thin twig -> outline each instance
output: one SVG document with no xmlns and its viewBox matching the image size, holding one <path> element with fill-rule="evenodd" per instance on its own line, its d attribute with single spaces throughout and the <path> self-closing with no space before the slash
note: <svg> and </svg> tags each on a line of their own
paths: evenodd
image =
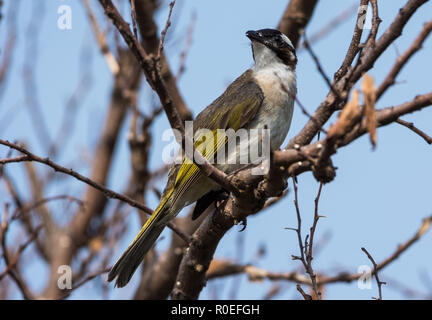
<svg viewBox="0 0 432 320">
<path fill-rule="evenodd" d="M 334 77 L 336 81 L 342 78 L 347 72 L 359 50 L 359 45 L 363 31 L 363 29 L 360 25 L 360 20 L 364 14 L 360 9 L 366 7 L 367 9 L 368 0 L 360 0 L 360 4 L 354 30 L 353 35 L 348 51 L 342 64 L 338 71 L 336 73 Z"/>
<path fill-rule="evenodd" d="M 27 241 L 20 245 L 17 251 L 13 257 L 13 258 L 9 260 L 5 270 L 0 274 L 0 281 L 9 273 L 13 270 L 17 263 L 19 259 L 19 258 L 25 249 L 36 239 L 39 234 L 40 230 L 42 229 L 42 225 L 38 225 L 34 230 Z"/>
<path fill-rule="evenodd" d="M 109 68 L 113 75 L 117 75 L 119 72 L 119 65 L 116 58 L 110 51 L 106 37 L 104 33 L 100 28 L 97 21 L 96 17 L 94 15 L 90 5 L 89 0 L 83 0 L 84 6 L 91 25 L 92 29 L 94 33 L 101 52 L 105 58 L 107 64 Z"/>
<path fill-rule="evenodd" d="M 305 238 L 303 245 L 303 239 L 301 233 L 301 216 L 298 201 L 298 189 L 297 184 L 294 178 L 291 180 L 293 181 L 294 193 L 295 197 L 294 201 L 297 217 L 297 221 L 298 225 L 296 229 L 291 229 L 296 231 L 299 245 L 300 249 L 300 256 L 292 256 L 294 260 L 300 260 L 309 276 L 311 281 L 311 286 L 314 293 L 318 300 L 322 299 L 321 298 L 321 293 L 320 293 L 315 274 L 312 267 L 312 262 L 313 258 L 312 253 L 313 240 L 318 220 L 319 220 L 318 209 L 319 198 L 321 194 L 322 186 L 322 182 L 320 185 L 317 196 L 315 200 L 315 212 L 314 221 L 309 233 Z"/>
<path fill-rule="evenodd" d="M 26 284 L 23 279 L 20 273 L 14 268 L 19 257 L 24 249 L 34 240 L 38 233 L 40 228 L 36 230 L 38 231 L 33 233 L 29 240 L 24 243 L 18 250 L 17 254 L 11 259 L 9 258 L 7 245 L 6 242 L 6 235 L 9 228 L 8 213 L 9 215 L 9 208 L 8 204 L 6 204 L 2 223 L 0 229 L 0 244 L 2 248 L 3 253 L 3 257 L 6 265 L 6 270 L 0 275 L 0 279 L 4 277 L 8 273 L 12 279 L 18 287 L 24 298 L 28 300 L 33 299 L 33 294 L 30 289 Z"/>
<path fill-rule="evenodd" d="M 193 12 L 190 23 L 188 27 L 187 33 L 187 37 L 186 41 L 185 46 L 180 55 L 180 65 L 177 73 L 175 77 L 176 81 L 178 81 L 183 74 L 185 70 L 186 64 L 186 58 L 192 44 L 193 36 L 194 31 L 196 22 L 196 12 Z"/>
<path fill-rule="evenodd" d="M 297 292 L 298 290 L 304 299 L 305 300 L 312 300 L 312 296 L 309 296 L 311 295 L 305 293 L 303 289 L 301 288 L 300 284 L 297 284 L 296 286 Z"/>
<path fill-rule="evenodd" d="M 377 0 L 369 0 L 372 5 L 373 14 L 372 21 L 372 28 L 365 45 L 364 52 L 368 51 L 369 49 L 375 45 L 375 43 L 379 27 L 379 26 L 382 21 L 379 16 L 378 5 L 378 4 Z"/>
<path fill-rule="evenodd" d="M 29 157 L 24 155 L 24 156 L 13 157 L 13 158 L 0 159 L 0 165 L 2 165 L 10 163 L 22 162 L 30 160 L 30 158 Z"/>
<path fill-rule="evenodd" d="M 33 210 L 39 206 L 45 204 L 45 203 L 57 200 L 67 200 L 72 202 L 76 202 L 80 207 L 83 207 L 84 205 L 83 201 L 79 199 L 69 195 L 56 195 L 58 196 L 54 196 L 41 199 L 37 201 L 29 206 L 21 208 L 17 208 L 15 209 L 13 214 L 12 215 L 12 219 L 16 219 L 21 215 L 32 210 Z"/>
<path fill-rule="evenodd" d="M 343 99 L 337 89 L 335 88 L 323 69 L 322 65 L 319 59 L 312 49 L 306 36 L 306 33 L 303 34 L 304 41 L 304 45 L 306 49 L 309 53 L 314 61 L 319 72 L 329 87 L 331 91 L 335 94 L 335 96 L 341 100 L 343 100 Z"/>
<path fill-rule="evenodd" d="M 23 147 L 5 140 L 0 139 L 0 144 L 7 146 L 20 152 L 26 154 L 30 159 L 27 161 L 32 161 L 44 164 L 52 168 L 56 171 L 64 173 L 77 179 L 78 180 L 83 182 L 102 192 L 106 197 L 119 200 L 127 203 L 133 207 L 137 208 L 150 215 L 154 212 L 154 211 L 143 204 L 138 202 L 126 195 L 121 194 L 109 189 L 95 181 L 88 178 L 71 169 L 68 169 L 54 162 L 48 158 L 42 158 L 32 153 Z M 168 222 L 167 226 L 177 233 L 185 240 L 190 238 L 180 231 L 174 226 L 172 222 Z"/>
<path fill-rule="evenodd" d="M 315 232 L 317 225 L 318 221 L 320 218 L 319 212 L 318 211 L 319 201 L 321 194 L 323 183 L 320 183 L 318 193 L 314 201 L 315 202 L 314 219 L 312 227 L 310 229 L 310 236 L 308 252 L 308 257 L 306 257 L 310 260 L 309 262 L 310 264 L 313 258 L 313 244 Z"/>
<path fill-rule="evenodd" d="M 320 27 L 318 31 L 310 36 L 309 41 L 311 45 L 326 37 L 327 35 L 336 30 L 338 26 L 351 17 L 355 13 L 358 11 L 358 5 L 359 4 L 355 3 L 343 11 L 330 21 L 324 26 Z M 304 49 L 305 46 L 303 42 L 296 48 L 297 53 Z"/>
<path fill-rule="evenodd" d="M 135 0 L 130 0 L 131 6 L 131 18 L 133 26 L 133 31 L 136 38 L 138 41 L 138 36 L 136 20 Z"/>
<path fill-rule="evenodd" d="M 171 17 L 176 0 L 173 0 L 169 5 L 169 12 L 165 27 L 162 31 L 158 49 L 157 54 L 156 61 L 160 62 L 160 59 L 164 44 L 165 40 L 166 34 L 171 24 Z"/>
<path fill-rule="evenodd" d="M 421 32 L 408 48 L 402 55 L 398 55 L 396 62 L 386 77 L 376 90 L 376 100 L 378 100 L 390 87 L 396 83 L 396 77 L 414 54 L 420 51 L 424 42 L 428 37 L 432 31 L 432 20 L 431 20 L 424 25 Z"/>
<path fill-rule="evenodd" d="M 400 124 L 408 128 L 417 134 L 425 140 L 428 144 L 432 144 L 432 137 L 429 136 L 424 132 L 416 127 L 415 126 L 412 122 L 408 122 L 401 119 L 397 119 L 395 122 Z"/>
<path fill-rule="evenodd" d="M 379 296 L 378 298 L 374 298 L 372 299 L 378 300 L 382 300 L 382 287 L 383 283 L 385 285 L 386 283 L 379 280 L 377 265 L 373 258 L 367 250 L 363 247 L 361 249 L 368 257 L 371 262 L 372 262 L 374 269 L 373 273 L 375 277 L 378 287 L 379 292 Z"/>
</svg>

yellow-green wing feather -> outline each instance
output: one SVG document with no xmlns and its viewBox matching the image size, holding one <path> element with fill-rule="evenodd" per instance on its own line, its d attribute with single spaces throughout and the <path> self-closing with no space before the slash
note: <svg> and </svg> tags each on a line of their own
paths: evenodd
<svg viewBox="0 0 432 320">
<path fill-rule="evenodd" d="M 196 150 L 202 154 L 205 159 L 211 162 L 217 157 L 217 152 L 227 143 L 227 139 L 226 135 L 218 129 L 212 130 L 210 139 L 206 134 L 204 141 L 202 134 L 197 136 L 195 139 L 194 146 Z M 199 168 L 184 155 L 183 161 L 176 177 L 174 186 L 175 192 L 175 198 L 181 195 L 201 174 Z M 245 101 L 239 104 L 230 110 L 226 123 L 227 124 L 224 130 L 230 128 L 236 130 L 244 126 L 245 120 L 250 115 L 255 114 L 257 108 L 260 104 L 260 102 L 254 101 Z"/>
<path fill-rule="evenodd" d="M 225 135 L 220 133 L 219 129 L 230 129 L 237 130 L 246 126 L 254 118 L 262 104 L 264 97 L 262 91 L 253 79 L 251 70 L 248 70 L 233 82 L 221 96 L 199 114 L 194 121 L 194 130 L 197 134 L 194 137 L 194 147 L 198 151 L 210 162 L 216 158 L 218 150 L 227 143 Z M 173 201 L 180 197 L 188 187 L 200 177 L 200 170 L 191 160 L 184 156 L 180 166 L 172 169 L 177 172 L 168 178 L 175 181 L 168 182 L 166 190 L 164 192 L 164 197 L 174 197 Z M 204 134 L 198 129 L 210 129 L 212 134 L 211 139 L 203 138 Z"/>
</svg>

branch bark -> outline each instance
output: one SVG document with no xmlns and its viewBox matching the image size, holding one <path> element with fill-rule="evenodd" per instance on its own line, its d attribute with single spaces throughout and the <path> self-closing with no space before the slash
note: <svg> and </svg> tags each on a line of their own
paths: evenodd
<svg viewBox="0 0 432 320">
<path fill-rule="evenodd" d="M 288 4 L 278 25 L 277 28 L 289 38 L 295 47 L 297 47 L 302 33 L 304 29 L 305 29 L 311 18 L 318 2 L 318 0 L 291 0 Z"/>
<path fill-rule="evenodd" d="M 160 42 L 157 31 L 158 29 L 153 18 L 156 8 L 156 4 L 154 0 L 135 0 L 136 17 L 141 37 L 141 42 L 145 51 L 156 56 Z M 192 119 L 192 114 L 183 99 L 177 85 L 176 79 L 171 70 L 164 52 L 162 52 L 160 56 L 161 70 L 161 75 L 167 88 L 169 95 L 173 101 L 183 121 Z"/>
</svg>

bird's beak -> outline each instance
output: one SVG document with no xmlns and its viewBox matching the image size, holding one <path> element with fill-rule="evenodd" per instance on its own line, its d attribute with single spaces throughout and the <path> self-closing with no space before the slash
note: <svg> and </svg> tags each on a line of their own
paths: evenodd
<svg viewBox="0 0 432 320">
<path fill-rule="evenodd" d="M 264 44 L 264 40 L 262 36 L 258 33 L 260 32 L 250 30 L 246 32 L 246 36 L 252 41 L 256 41 Z"/>
</svg>

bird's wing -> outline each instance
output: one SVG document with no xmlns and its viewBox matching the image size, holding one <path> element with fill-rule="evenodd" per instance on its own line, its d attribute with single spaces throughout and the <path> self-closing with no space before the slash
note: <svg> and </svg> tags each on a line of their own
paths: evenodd
<svg viewBox="0 0 432 320">
<path fill-rule="evenodd" d="M 227 142 L 225 136 L 220 134 L 216 134 L 218 129 L 232 129 L 236 131 L 245 126 L 254 118 L 261 106 L 264 99 L 263 92 L 253 79 L 252 74 L 252 70 L 248 70 L 239 77 L 228 87 L 224 93 L 198 115 L 193 123 L 195 135 L 194 136 L 194 147 L 208 160 L 216 158 L 217 151 Z M 183 194 L 185 190 L 195 182 L 201 175 L 199 168 L 189 159 L 184 155 L 182 164 L 174 165 L 171 169 L 169 173 L 167 185 L 162 195 L 162 199 L 167 196 L 172 197 L 174 201 Z M 206 136 L 200 129 L 208 129 Z M 210 137 L 207 135 L 211 132 Z"/>
<path fill-rule="evenodd" d="M 248 70 L 239 77 L 227 88 L 225 92 L 199 114 L 196 118 L 193 123 L 195 131 L 203 128 L 211 130 L 220 129 L 226 129 L 230 128 L 237 130 L 253 119 L 260 107 L 264 99 L 264 95 L 261 89 L 253 78 L 253 70 Z"/>
</svg>

